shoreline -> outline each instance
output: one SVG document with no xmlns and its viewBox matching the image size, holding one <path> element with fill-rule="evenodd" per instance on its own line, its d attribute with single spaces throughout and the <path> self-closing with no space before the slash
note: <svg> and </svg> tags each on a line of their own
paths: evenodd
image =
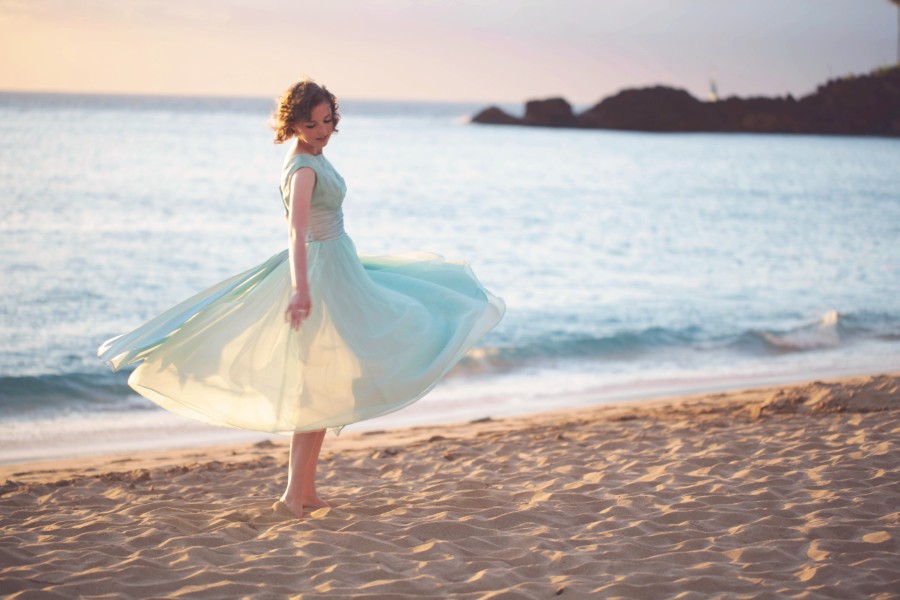
<svg viewBox="0 0 900 600">
<path fill-rule="evenodd" d="M 333 505 L 296 520 L 271 509 L 286 479 L 287 440 L 0 466 L 0 577 L 10 598 L 42 592 L 56 598 L 78 595 L 229 597 L 403 597 L 444 594 L 486 598 L 500 593 L 509 598 L 672 597 L 686 593 L 747 598 L 765 594 L 787 597 L 891 597 L 900 582 L 900 512 L 900 372 L 579 408 L 445 426 L 361 432 L 326 440 L 320 465 L 320 491 Z"/>
<path fill-rule="evenodd" d="M 833 378 L 793 380 L 755 385 L 737 386 L 725 384 L 720 388 L 707 388 L 692 393 L 639 395 L 614 401 L 591 404 L 578 404 L 546 411 L 500 416 L 487 415 L 470 420 L 451 423 L 416 424 L 396 427 L 380 427 L 327 436 L 322 456 L 344 450 L 370 450 L 386 444 L 417 443 L 423 439 L 443 434 L 456 437 L 475 437 L 498 430 L 515 430 L 538 423 L 550 423 L 576 418 L 594 421 L 613 421 L 664 417 L 666 409 L 685 410 L 701 409 L 704 414 L 731 414 L 752 409 L 778 393 L 789 393 L 820 383 L 848 386 L 882 378 L 895 379 L 900 386 L 900 372 L 842 376 Z M 0 482 L 17 475 L 61 472 L 74 475 L 85 469 L 94 470 L 130 463 L 142 468 L 201 458 L 219 459 L 258 449 L 282 449 L 286 456 L 290 439 L 286 436 L 241 430 L 225 430 L 225 433 L 260 435 L 261 440 L 172 446 L 75 456 L 0 463 Z M 900 409 L 900 392 L 898 392 L 895 408 Z"/>
<path fill-rule="evenodd" d="M 517 393 L 509 394 L 509 383 L 500 378 L 477 385 L 466 385 L 463 390 L 450 389 L 458 382 L 452 378 L 425 398 L 401 411 L 352 425 L 341 438 L 383 429 L 395 430 L 422 427 L 438 428 L 455 427 L 481 418 L 512 419 L 572 410 L 589 410 L 633 402 L 642 403 L 754 388 L 795 385 L 822 378 L 862 377 L 890 371 L 857 365 L 840 369 L 824 365 L 814 368 L 762 373 L 759 369 L 737 372 L 677 373 L 640 378 L 635 374 L 623 378 L 610 375 L 583 387 L 559 390 L 555 385 L 548 385 L 544 373 L 517 383 Z M 94 457 L 242 445 L 267 440 L 289 440 L 284 435 L 208 425 L 172 414 L 148 403 L 147 409 L 102 413 L 85 416 L 68 413 L 58 417 L 7 422 L 0 438 L 0 467 L 45 463 L 67 458 L 88 459 Z M 484 397 L 466 398 L 464 393 L 476 388 Z"/>
</svg>

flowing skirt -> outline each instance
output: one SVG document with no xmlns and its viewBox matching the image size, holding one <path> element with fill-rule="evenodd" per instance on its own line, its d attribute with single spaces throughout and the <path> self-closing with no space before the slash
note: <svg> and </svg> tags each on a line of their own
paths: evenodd
<svg viewBox="0 0 900 600">
<path fill-rule="evenodd" d="M 345 233 L 334 239 L 307 243 L 308 277 L 312 303 L 311 312 L 298 331 L 291 329 L 284 317 L 292 286 L 287 250 L 252 268 L 186 300 L 133 331 L 104 343 L 97 354 L 116 370 L 126 364 L 140 362 L 127 381 L 137 392 L 169 411 L 208 423 L 276 433 L 333 429 L 398 410 L 424 396 L 504 314 L 505 304 L 481 285 L 467 264 L 446 261 L 434 254 L 418 253 L 390 256 L 359 256 L 351 240 Z"/>
</svg>

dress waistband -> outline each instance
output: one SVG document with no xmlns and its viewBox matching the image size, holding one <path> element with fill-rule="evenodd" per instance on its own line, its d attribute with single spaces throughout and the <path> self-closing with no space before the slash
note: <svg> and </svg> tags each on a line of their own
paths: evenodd
<svg viewBox="0 0 900 600">
<path fill-rule="evenodd" d="M 340 237 L 344 234 L 342 209 L 319 208 L 311 207 L 306 237 L 307 242 L 332 240 Z"/>
</svg>

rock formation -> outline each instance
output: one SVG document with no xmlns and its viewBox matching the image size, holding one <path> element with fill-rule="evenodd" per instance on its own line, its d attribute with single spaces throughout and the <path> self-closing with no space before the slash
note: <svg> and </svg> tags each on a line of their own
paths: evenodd
<svg viewBox="0 0 900 600">
<path fill-rule="evenodd" d="M 537 126 L 560 127 L 574 127 L 577 125 L 575 116 L 569 103 L 562 98 L 552 98 L 545 100 L 533 100 L 526 103 L 525 115 L 523 119 L 523 124 Z"/>
<path fill-rule="evenodd" d="M 684 90 L 663 86 L 625 90 L 603 100 L 588 110 L 575 115 L 570 104 L 562 98 L 528 101 L 524 118 L 514 117 L 495 107 L 486 108 L 471 119 L 475 123 L 664 132 L 751 132 L 900 136 L 900 65 L 864 75 L 829 81 L 814 92 L 797 100 L 791 96 L 771 98 L 761 97 L 743 98 L 733 97 L 713 102 L 700 101 Z"/>
</svg>

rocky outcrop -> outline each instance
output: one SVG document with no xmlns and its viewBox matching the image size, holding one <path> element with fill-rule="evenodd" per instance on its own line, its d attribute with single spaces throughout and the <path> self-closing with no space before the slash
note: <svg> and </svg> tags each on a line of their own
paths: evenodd
<svg viewBox="0 0 900 600">
<path fill-rule="evenodd" d="M 662 86 L 625 90 L 603 100 L 591 108 L 577 115 L 573 113 L 571 105 L 562 98 L 528 101 L 524 118 L 516 118 L 495 107 L 479 112 L 471 121 L 477 123 L 668 132 L 724 132 L 803 133 L 900 136 L 900 66 L 859 76 L 830 81 L 820 87 L 813 93 L 798 100 L 791 96 L 772 98 L 761 97 L 745 98 L 733 97 L 714 102 L 700 101 L 684 90 Z"/>
<path fill-rule="evenodd" d="M 552 98 L 544 100 L 533 100 L 526 103 L 525 115 L 523 119 L 523 124 L 536 126 L 557 127 L 572 127 L 576 126 L 576 119 L 571 106 L 567 101 L 562 98 Z"/>
<path fill-rule="evenodd" d="M 523 124 L 521 119 L 512 116 L 496 106 L 491 106 L 481 111 L 469 120 L 474 123 L 505 125 L 510 125 Z"/>
<path fill-rule="evenodd" d="M 900 66 L 863 76 L 833 80 L 818 88 L 814 94 L 803 98 L 799 102 L 809 117 L 809 125 L 812 129 L 826 133 L 884 135 L 900 135 Z"/>
<path fill-rule="evenodd" d="M 625 90 L 611 97 L 605 99 L 590 109 L 579 115 L 577 121 L 580 126 L 590 128 L 617 129 L 645 131 L 702 131 L 707 128 L 709 119 L 704 110 L 704 104 L 683 90 L 659 86 L 650 88 Z"/>
<path fill-rule="evenodd" d="M 792 96 L 780 98 L 766 98 L 762 97 L 743 99 L 734 97 L 713 103 L 708 103 L 707 111 L 712 125 L 708 131 L 766 133 L 812 133 L 813 131 L 806 123 L 807 119 L 802 108 Z"/>
<path fill-rule="evenodd" d="M 471 118 L 471 122 L 484 124 L 519 125 L 525 125 L 547 127 L 574 127 L 578 126 L 575 115 L 570 104 L 564 98 L 552 98 L 543 100 L 532 100 L 527 102 L 524 117 L 518 118 L 510 115 L 498 107 L 492 106 L 481 111 Z"/>
</svg>

